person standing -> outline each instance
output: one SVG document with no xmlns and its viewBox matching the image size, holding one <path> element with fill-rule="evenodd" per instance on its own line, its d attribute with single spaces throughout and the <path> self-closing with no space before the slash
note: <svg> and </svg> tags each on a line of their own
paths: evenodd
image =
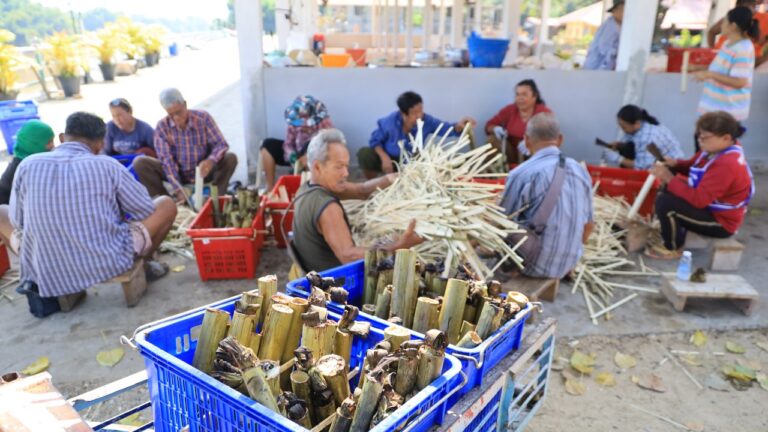
<svg viewBox="0 0 768 432">
<path fill-rule="evenodd" d="M 612 7 L 607 11 L 611 14 L 606 20 L 598 29 L 589 47 L 586 59 L 583 66 L 584 70 L 615 70 L 620 38 L 621 29 L 624 13 L 625 0 L 615 0 Z"/>
</svg>

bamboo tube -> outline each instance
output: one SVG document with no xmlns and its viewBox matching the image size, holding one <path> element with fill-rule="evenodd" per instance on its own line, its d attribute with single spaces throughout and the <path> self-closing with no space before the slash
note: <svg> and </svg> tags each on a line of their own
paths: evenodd
<svg viewBox="0 0 768 432">
<path fill-rule="evenodd" d="M 200 335 L 194 355 L 193 366 L 197 369 L 207 374 L 211 372 L 213 363 L 215 358 L 215 354 L 220 342 L 226 337 L 229 320 L 229 314 L 225 311 L 213 309 L 206 309 L 204 316 Z"/>
<path fill-rule="evenodd" d="M 416 257 L 416 253 L 408 249 L 401 249 L 396 251 L 395 266 L 393 276 L 393 290 L 390 308 L 390 317 L 398 317 L 402 319 L 406 328 L 412 325 L 413 316 L 408 317 L 408 299 L 409 295 L 412 291 L 415 275 Z"/>
<path fill-rule="evenodd" d="M 341 329 L 337 329 L 334 338 L 334 348 L 332 352 L 342 357 L 346 365 L 349 365 L 350 361 L 353 339 L 353 335 L 349 332 Z"/>
<path fill-rule="evenodd" d="M 442 374 L 442 370 L 445 357 L 444 352 L 425 345 L 419 348 L 419 363 L 416 381 L 416 390 L 422 390 Z"/>
<path fill-rule="evenodd" d="M 221 227 L 222 223 L 221 222 L 222 217 L 220 205 L 219 200 L 219 195 L 217 186 L 212 184 L 209 188 L 209 192 L 212 203 L 213 211 L 214 227 Z"/>
<path fill-rule="evenodd" d="M 327 390 L 314 397 L 314 424 L 319 424 L 331 416 L 335 415 L 336 406 L 334 400 L 333 393 L 329 390 Z"/>
<path fill-rule="evenodd" d="M 475 305 L 470 302 L 465 305 L 463 316 L 463 321 L 467 321 L 471 323 L 476 322 L 477 316 L 477 309 Z"/>
<path fill-rule="evenodd" d="M 421 333 L 425 333 L 429 330 L 437 327 L 439 312 L 439 301 L 425 297 L 419 297 L 417 303 L 414 316 L 414 320 L 412 328 L 413 330 Z"/>
<path fill-rule="evenodd" d="M 261 317 L 260 322 L 263 323 L 270 308 L 272 302 L 272 298 L 277 292 L 277 277 L 274 275 L 269 275 L 258 278 L 257 283 L 259 291 L 263 298 Z"/>
<path fill-rule="evenodd" d="M 275 397 L 266 379 L 265 373 L 261 367 L 257 366 L 243 372 L 243 378 L 250 397 L 276 413 L 280 413 L 280 410 Z"/>
<path fill-rule="evenodd" d="M 375 316 L 379 318 L 386 319 L 389 317 L 389 313 L 391 301 L 392 293 L 392 287 L 393 286 L 389 285 L 384 288 L 381 295 L 377 299 L 375 312 Z"/>
<path fill-rule="evenodd" d="M 385 339 L 391 343 L 391 352 L 397 351 L 402 343 L 411 339 L 411 332 L 407 329 L 401 326 L 391 326 L 384 330 Z"/>
<path fill-rule="evenodd" d="M 305 321 L 303 326 L 301 343 L 312 352 L 313 358 L 318 359 L 325 355 L 333 353 L 336 328 L 335 324 L 327 321 L 315 326 L 308 325 Z"/>
<path fill-rule="evenodd" d="M 463 321 L 462 324 L 460 331 L 460 337 L 462 337 L 467 333 L 471 331 L 475 331 L 476 327 L 475 325 L 466 321 Z"/>
<path fill-rule="evenodd" d="M 377 280 L 376 291 L 376 296 L 378 297 L 384 289 L 388 286 L 392 284 L 393 278 L 393 269 L 384 269 L 379 271 Z"/>
<path fill-rule="evenodd" d="M 280 369 L 278 361 L 268 360 L 260 360 L 256 366 L 263 370 L 266 383 L 276 399 L 279 397 L 282 392 L 280 385 Z"/>
<path fill-rule="evenodd" d="M 375 315 L 375 304 L 363 304 L 361 310 L 364 313 L 366 313 L 370 315 Z"/>
<path fill-rule="evenodd" d="M 402 396 L 407 397 L 412 392 L 416 382 L 419 366 L 418 351 L 414 349 L 409 349 L 398 359 L 396 376 L 394 386 L 395 391 Z"/>
<path fill-rule="evenodd" d="M 365 254 L 364 264 L 365 278 L 363 301 L 364 304 L 370 304 L 375 301 L 376 289 L 378 280 L 377 259 L 377 251 L 374 249 L 368 249 Z"/>
<path fill-rule="evenodd" d="M 506 301 L 515 303 L 519 306 L 521 310 L 525 308 L 529 301 L 527 296 L 519 292 L 511 291 L 507 293 Z"/>
<path fill-rule="evenodd" d="M 343 403 L 337 408 L 335 417 L 330 428 L 330 432 L 348 432 L 350 429 L 352 421 L 352 417 L 356 408 L 356 403 L 351 396 L 343 401 Z"/>
<path fill-rule="evenodd" d="M 476 325 L 475 331 L 480 338 L 483 339 L 487 338 L 491 333 L 494 325 L 494 321 L 498 316 L 500 320 L 502 312 L 501 308 L 491 302 L 486 302 Z"/>
<path fill-rule="evenodd" d="M 261 334 L 257 333 L 254 333 L 251 337 L 249 345 L 250 349 L 251 348 L 254 353 L 258 353 L 261 345 Z"/>
<path fill-rule="evenodd" d="M 312 402 L 311 391 L 309 381 L 309 376 L 305 371 L 296 370 L 290 373 L 291 390 L 298 397 L 306 402 L 309 412 L 312 413 Z"/>
<path fill-rule="evenodd" d="M 470 331 L 463 336 L 456 344 L 457 347 L 466 348 L 473 348 L 482 343 L 482 340 L 476 332 Z"/>
<path fill-rule="evenodd" d="M 353 418 L 352 423 L 350 428 L 350 432 L 365 432 L 369 430 L 371 421 L 378 405 L 380 395 L 383 391 L 383 385 L 377 378 L 369 374 L 366 378 Z"/>
<path fill-rule="evenodd" d="M 294 357 L 294 350 L 299 346 L 299 342 L 302 334 L 302 322 L 301 315 L 307 311 L 309 305 L 307 300 L 299 298 L 291 298 L 288 305 L 293 311 L 291 318 L 290 327 L 281 358 L 281 363 L 284 363 Z"/>
<path fill-rule="evenodd" d="M 333 394 L 334 399 L 336 406 L 341 406 L 342 402 L 350 395 L 350 389 L 349 382 L 347 378 L 347 364 L 341 356 L 332 354 L 321 357 L 316 363 L 316 367 L 326 381 L 328 387 Z"/>
<path fill-rule="evenodd" d="M 459 338 L 459 334 L 462 321 L 463 312 L 466 302 L 469 286 L 468 282 L 456 279 L 449 279 L 446 288 L 444 301 L 439 314 L 439 329 L 446 333 L 450 343 L 456 343 Z"/>
<path fill-rule="evenodd" d="M 266 359 L 271 360 L 280 361 L 289 332 L 292 320 L 293 310 L 288 306 L 281 304 L 272 304 L 262 330 L 262 339 L 258 356 L 262 360 Z"/>
<path fill-rule="evenodd" d="M 431 290 L 435 295 L 440 296 L 444 296 L 447 282 L 447 279 L 445 279 L 436 274 L 433 278 L 432 283 Z"/>
<path fill-rule="evenodd" d="M 236 306 L 239 312 L 250 314 L 254 314 L 258 313 L 257 320 L 257 329 L 263 322 L 263 316 L 262 312 L 263 304 L 263 295 L 256 290 L 243 292 Z"/>
<path fill-rule="evenodd" d="M 254 315 L 248 315 L 238 312 L 234 312 L 231 324 L 227 336 L 233 336 L 241 345 L 249 347 L 252 336 L 255 332 L 258 316 Z"/>
</svg>

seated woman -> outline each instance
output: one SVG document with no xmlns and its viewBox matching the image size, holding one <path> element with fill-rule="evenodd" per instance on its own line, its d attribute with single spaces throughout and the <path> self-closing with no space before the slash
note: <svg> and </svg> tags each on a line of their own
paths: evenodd
<svg viewBox="0 0 768 432">
<path fill-rule="evenodd" d="M 277 165 L 284 166 L 293 166 L 298 160 L 299 168 L 303 169 L 306 165 L 306 151 L 312 137 L 320 130 L 332 128 L 333 126 L 326 107 L 322 102 L 310 95 L 297 97 L 286 109 L 284 114 L 286 122 L 288 123 L 285 140 L 268 138 L 263 141 L 260 152 L 268 191 L 271 191 L 275 183 L 275 170 Z"/>
<path fill-rule="evenodd" d="M 24 124 L 17 134 L 17 140 L 13 150 L 14 151 L 13 158 L 0 179 L 0 204 L 9 204 L 14 176 L 17 168 L 23 159 L 31 155 L 52 150 L 54 146 L 54 131 L 50 126 L 38 120 L 31 120 Z"/>
<path fill-rule="evenodd" d="M 661 234 L 665 244 L 646 249 L 647 256 L 659 259 L 675 259 L 681 256 L 687 230 L 710 237 L 725 238 L 732 236 L 742 225 L 749 201 L 754 193 L 754 182 L 742 148 L 738 140 L 745 130 L 734 117 L 722 110 L 703 114 L 695 124 L 701 150 L 690 160 L 667 159 L 664 165 L 655 165 L 650 171 L 666 186 L 666 190 L 658 195 L 656 201 L 656 213 L 661 225 Z"/>
<path fill-rule="evenodd" d="M 668 128 L 659 124 L 658 120 L 643 109 L 635 105 L 626 105 L 619 110 L 617 117 L 618 124 L 624 133 L 619 142 L 611 143 L 615 150 L 606 150 L 603 156 L 604 160 L 610 164 L 625 168 L 632 168 L 642 170 L 650 169 L 657 159 L 648 150 L 649 144 L 654 144 L 664 158 L 680 159 L 684 156 L 680 143 Z M 617 149 L 623 145 L 634 145 L 634 160 L 620 155 Z"/>
<path fill-rule="evenodd" d="M 518 144 L 522 142 L 528 120 L 540 112 L 552 112 L 545 104 L 540 92 L 534 80 L 526 79 L 518 83 L 515 89 L 515 102 L 504 107 L 486 123 L 485 131 L 489 141 L 497 150 L 502 151 L 503 145 L 508 164 L 522 162 L 518 149 Z"/>
<path fill-rule="evenodd" d="M 336 129 L 329 129 L 318 132 L 308 145 L 307 155 L 310 172 L 310 181 L 300 189 L 294 200 L 295 214 L 293 221 L 294 242 L 292 246 L 305 270 L 321 271 L 364 258 L 367 247 L 355 245 L 347 216 L 340 200 L 349 199 L 366 199 L 377 189 L 387 187 L 394 181 L 396 174 L 390 174 L 361 183 L 352 183 L 347 181 L 350 156 L 344 135 Z M 412 221 L 402 236 L 393 242 L 379 247 L 389 251 L 411 247 L 423 241 L 414 233 L 415 221 Z"/>
<path fill-rule="evenodd" d="M 132 113 L 132 107 L 126 99 L 122 98 L 117 98 L 110 102 L 109 107 L 112 118 L 107 124 L 107 131 L 104 140 L 104 154 L 112 156 L 141 154 L 155 158 L 157 157 L 154 147 L 154 135 L 153 128 L 145 122 L 134 117 Z"/>
</svg>

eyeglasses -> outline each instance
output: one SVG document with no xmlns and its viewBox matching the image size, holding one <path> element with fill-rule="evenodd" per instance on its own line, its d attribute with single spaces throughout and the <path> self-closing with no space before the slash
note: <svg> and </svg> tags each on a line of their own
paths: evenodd
<svg viewBox="0 0 768 432">
<path fill-rule="evenodd" d="M 113 107 L 121 107 L 125 108 L 130 109 L 131 105 L 130 104 L 126 99 L 122 98 L 117 98 L 113 100 L 112 100 L 109 105 Z"/>
</svg>

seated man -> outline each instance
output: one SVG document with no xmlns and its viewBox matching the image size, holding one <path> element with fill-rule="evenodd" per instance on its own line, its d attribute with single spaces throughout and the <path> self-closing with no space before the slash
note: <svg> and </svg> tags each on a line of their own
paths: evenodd
<svg viewBox="0 0 768 432">
<path fill-rule="evenodd" d="M 394 172 L 395 168 L 394 163 L 401 160 L 400 142 L 408 153 L 412 151 L 409 135 L 417 136 L 417 122 L 420 118 L 424 121 L 423 134 L 425 141 L 427 136 L 435 133 L 440 125 L 443 124 L 440 135 L 450 128 L 452 135 L 457 136 L 468 122 L 477 123 L 467 116 L 457 123 L 453 124 L 440 120 L 425 113 L 421 96 L 408 90 L 397 98 L 398 110 L 377 121 L 377 129 L 373 132 L 369 141 L 369 147 L 361 148 L 357 154 L 359 164 L 368 180 L 382 173 L 388 174 Z"/>
<path fill-rule="evenodd" d="M 170 88 L 162 91 L 160 95 L 160 103 L 169 115 L 158 122 L 155 130 L 154 143 L 158 158 L 145 157 L 136 159 L 133 166 L 142 184 L 146 186 L 150 196 L 168 195 L 162 180 L 170 182 L 176 202 L 187 202 L 183 188 L 184 184 L 195 183 L 195 170 L 199 166 L 206 183 L 210 182 L 216 185 L 220 194 L 224 194 L 238 162 L 236 155 L 228 152 L 229 146 L 211 115 L 205 111 L 188 109 L 186 102 L 178 89 Z"/>
<path fill-rule="evenodd" d="M 336 129 L 327 129 L 319 132 L 311 140 L 308 148 L 307 155 L 310 171 L 310 182 L 300 189 L 294 201 L 296 207 L 293 223 L 294 243 L 302 264 L 307 271 L 313 270 L 320 271 L 364 258 L 367 247 L 355 246 L 348 220 L 340 199 L 367 199 L 375 190 L 389 186 L 394 181 L 394 174 L 360 183 L 347 183 L 349 160 L 349 153 L 343 133 Z M 412 221 L 403 236 L 382 248 L 390 251 L 411 247 L 422 241 L 414 232 L 415 221 Z"/>
<path fill-rule="evenodd" d="M 10 206 L 0 206 L 0 234 L 10 249 L 21 256 L 21 282 L 31 281 L 37 285 L 41 297 L 53 297 L 80 292 L 95 284 L 108 280 L 129 270 L 137 256 L 149 258 L 145 265 L 148 279 L 154 280 L 166 274 L 169 267 L 150 258 L 171 228 L 176 215 L 176 207 L 170 198 L 162 197 L 152 200 L 145 189 L 119 162 L 108 156 L 98 155 L 102 149 L 106 128 L 102 119 L 92 114 L 77 112 L 68 117 L 62 144 L 50 152 L 29 156 L 18 167 L 13 187 Z M 125 222 L 126 212 L 132 216 L 132 222 Z"/>
<path fill-rule="evenodd" d="M 539 239 L 541 248 L 535 262 L 526 264 L 522 274 L 532 277 L 553 278 L 561 279 L 576 265 L 583 252 L 582 243 L 586 241 L 592 229 L 593 216 L 591 182 L 589 174 L 578 162 L 569 158 L 563 158 L 565 171 L 560 192 Z M 552 182 L 556 169 L 562 157 L 560 149 L 563 139 L 559 126 L 553 114 L 549 113 L 540 113 L 532 117 L 527 124 L 525 138 L 526 145 L 533 156 L 528 160 L 509 173 L 500 203 L 507 215 L 515 215 L 515 219 L 522 225 L 528 225 L 539 209 Z"/>
</svg>

